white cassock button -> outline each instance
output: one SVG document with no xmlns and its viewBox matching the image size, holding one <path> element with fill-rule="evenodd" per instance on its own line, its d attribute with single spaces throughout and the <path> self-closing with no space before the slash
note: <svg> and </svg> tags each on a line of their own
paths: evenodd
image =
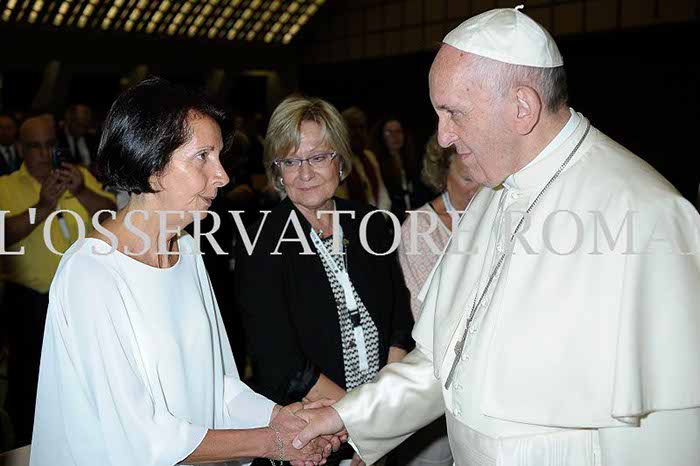
<svg viewBox="0 0 700 466">
<path fill-rule="evenodd" d="M 455 416 L 459 417 L 460 416 L 462 415 L 462 412 L 460 408 L 456 408 L 454 411 Z"/>
<path fill-rule="evenodd" d="M 501 243 L 498 243 L 496 246 L 496 248 L 497 252 L 502 253 L 503 251 L 503 247 Z"/>
<path fill-rule="evenodd" d="M 487 307 L 489 303 L 489 299 L 490 298 L 486 297 L 482 300 L 481 305 L 481 307 Z"/>
<path fill-rule="evenodd" d="M 478 328 L 474 327 L 470 328 L 470 333 L 475 334 L 478 332 Z"/>
<path fill-rule="evenodd" d="M 461 391 L 463 387 L 461 384 L 457 383 L 456 385 L 455 383 L 455 390 L 457 391 Z"/>
<path fill-rule="evenodd" d="M 463 353 L 461 356 L 462 361 L 466 361 L 469 360 L 470 357 L 469 356 L 467 353 Z"/>
<path fill-rule="evenodd" d="M 514 192 L 514 191 L 510 193 L 511 198 L 514 199 L 514 200 L 519 198 L 520 196 L 521 195 L 517 192 Z"/>
</svg>

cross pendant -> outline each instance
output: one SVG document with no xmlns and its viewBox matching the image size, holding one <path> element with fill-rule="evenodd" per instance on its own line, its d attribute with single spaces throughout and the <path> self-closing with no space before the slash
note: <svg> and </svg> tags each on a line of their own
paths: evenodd
<svg viewBox="0 0 700 466">
<path fill-rule="evenodd" d="M 461 358 L 470 326 L 471 320 L 468 320 L 465 330 L 461 338 L 457 343 L 454 348 L 455 358 L 453 362 L 445 384 L 445 389 L 449 389 L 455 374 L 457 366 Z"/>
</svg>

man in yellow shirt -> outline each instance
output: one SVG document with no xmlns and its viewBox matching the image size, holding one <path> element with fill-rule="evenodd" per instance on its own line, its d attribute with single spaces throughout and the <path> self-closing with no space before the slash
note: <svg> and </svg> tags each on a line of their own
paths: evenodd
<svg viewBox="0 0 700 466">
<path fill-rule="evenodd" d="M 48 290 L 61 258 L 60 254 L 66 251 L 79 237 L 79 220 L 88 232 L 92 226 L 91 218 L 98 210 L 116 210 L 113 196 L 103 191 L 101 185 L 85 168 L 66 163 L 54 166 L 55 159 L 56 133 L 52 119 L 45 115 L 28 119 L 20 128 L 18 149 L 24 161 L 19 170 L 9 175 L 0 177 L 0 210 L 7 211 L 5 222 L 5 239 L 6 253 L 0 256 L 7 286 L 3 308 L 8 320 L 12 339 L 7 406 L 15 427 L 16 445 L 24 445 L 31 441 L 35 399 L 44 323 L 48 304 Z M 50 223 L 46 240 L 44 234 L 46 220 L 56 210 L 70 211 L 54 216 Z M 23 254 L 14 255 L 10 253 L 23 249 Z"/>
</svg>

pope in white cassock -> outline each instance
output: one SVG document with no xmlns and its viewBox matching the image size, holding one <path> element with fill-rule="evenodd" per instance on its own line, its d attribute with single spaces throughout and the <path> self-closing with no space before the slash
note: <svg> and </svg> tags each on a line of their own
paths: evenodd
<svg viewBox="0 0 700 466">
<path fill-rule="evenodd" d="M 374 382 L 354 390 L 331 408 L 305 411 L 310 426 L 297 437 L 295 447 L 319 434 L 347 429 L 352 443 L 367 464 L 377 461 L 421 427 L 446 413 L 450 440 L 456 464 L 512 466 L 700 466 L 700 219 L 693 206 L 650 166 L 595 128 L 585 117 L 566 106 L 566 78 L 559 49 L 546 30 L 517 9 L 497 9 L 469 19 L 446 36 L 430 70 L 430 97 L 439 118 L 439 142 L 443 147 L 454 146 L 470 170 L 470 177 L 484 185 L 472 202 L 423 291 L 423 311 L 413 333 L 418 347 L 401 362 L 385 367 Z"/>
</svg>

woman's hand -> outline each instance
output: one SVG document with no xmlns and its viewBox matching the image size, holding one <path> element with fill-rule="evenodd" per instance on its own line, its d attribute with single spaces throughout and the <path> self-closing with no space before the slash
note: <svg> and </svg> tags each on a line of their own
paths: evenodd
<svg viewBox="0 0 700 466">
<path fill-rule="evenodd" d="M 366 466 L 365 462 L 363 461 L 357 453 L 355 453 L 351 461 L 351 466 Z"/>
<path fill-rule="evenodd" d="M 280 409 L 270 422 L 271 447 L 264 457 L 277 460 L 281 457 L 297 466 L 303 465 L 312 466 L 325 464 L 325 460 L 330 454 L 333 448 L 332 443 L 321 437 L 314 440 L 302 449 L 297 450 L 291 444 L 298 433 L 308 424 L 293 413 L 303 409 L 302 403 L 295 403 Z"/>
<path fill-rule="evenodd" d="M 404 349 L 392 346 L 389 349 L 389 351 L 387 363 L 389 364 L 400 361 L 408 354 Z"/>
</svg>

